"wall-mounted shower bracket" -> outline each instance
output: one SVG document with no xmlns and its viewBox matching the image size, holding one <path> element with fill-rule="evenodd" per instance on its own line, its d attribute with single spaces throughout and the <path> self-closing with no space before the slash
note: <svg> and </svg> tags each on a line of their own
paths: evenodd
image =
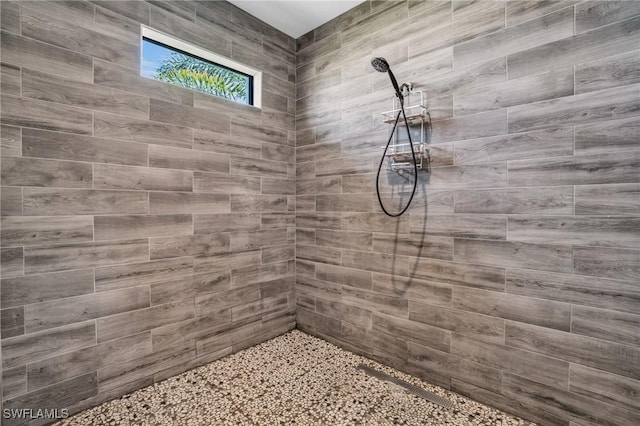
<svg viewBox="0 0 640 426">
<path fill-rule="evenodd" d="M 410 82 L 402 85 L 405 106 L 406 120 L 409 128 L 419 131 L 419 135 L 415 135 L 412 131 L 413 149 L 418 169 L 423 169 L 423 159 L 428 156 L 428 150 L 426 147 L 425 134 L 425 123 L 428 119 L 426 104 L 426 98 L 424 92 L 413 90 L 413 86 Z M 401 113 L 401 104 L 398 97 L 394 96 L 392 103 L 392 109 L 382 113 L 384 123 L 394 124 L 399 113 L 398 125 L 394 132 L 392 141 L 385 155 L 389 160 L 389 168 L 392 170 L 414 169 L 412 150 L 411 145 L 408 140 L 404 142 L 400 140 L 399 135 L 401 136 L 406 132 L 405 121 Z"/>
</svg>

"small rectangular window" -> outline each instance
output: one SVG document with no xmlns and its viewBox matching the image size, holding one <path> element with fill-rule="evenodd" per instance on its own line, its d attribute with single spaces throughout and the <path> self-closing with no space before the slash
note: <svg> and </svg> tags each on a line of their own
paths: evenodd
<svg viewBox="0 0 640 426">
<path fill-rule="evenodd" d="M 141 75 L 146 77 L 249 105 L 260 106 L 260 94 L 261 72 L 167 35 L 143 26 L 142 31 L 142 64 Z"/>
</svg>

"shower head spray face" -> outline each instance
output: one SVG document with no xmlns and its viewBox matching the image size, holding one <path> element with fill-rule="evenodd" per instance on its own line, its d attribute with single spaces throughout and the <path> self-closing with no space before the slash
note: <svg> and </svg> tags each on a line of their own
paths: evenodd
<svg viewBox="0 0 640 426">
<path fill-rule="evenodd" d="M 390 67 L 389 64 L 384 58 L 380 57 L 376 57 L 371 60 L 371 64 L 374 69 L 379 72 L 385 73 L 389 71 Z"/>
</svg>

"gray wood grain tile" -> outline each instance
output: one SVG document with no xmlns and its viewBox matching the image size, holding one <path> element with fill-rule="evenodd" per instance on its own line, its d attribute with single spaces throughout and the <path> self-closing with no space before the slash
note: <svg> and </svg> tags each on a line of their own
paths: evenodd
<svg viewBox="0 0 640 426">
<path fill-rule="evenodd" d="M 149 102 L 147 97 L 128 92 L 102 86 L 74 81 L 56 77 L 50 74 L 25 69 L 22 73 L 22 96 L 30 98 L 89 109 L 102 111 L 144 119 L 149 118 Z"/>
<path fill-rule="evenodd" d="M 94 235 L 96 241 L 105 240 L 115 240 L 127 238 L 140 238 L 170 236 L 187 235 L 192 234 L 193 228 L 192 214 L 183 214 L 181 215 L 123 215 L 115 216 L 103 215 L 94 217 Z"/>
<path fill-rule="evenodd" d="M 149 249 L 147 240 L 127 240 L 114 242 L 93 242 L 69 244 L 61 244 L 26 247 L 24 251 L 25 261 L 25 273 L 32 274 L 75 269 L 130 262 L 148 261 Z"/>
<path fill-rule="evenodd" d="M 191 170 L 210 172 L 229 173 L 229 157 L 225 155 L 217 153 L 209 153 L 190 149 L 186 149 L 155 145 L 149 145 L 149 167 Z"/>
<path fill-rule="evenodd" d="M 455 287 L 453 290 L 452 307 L 463 310 L 535 325 L 567 331 L 570 331 L 571 315 L 571 304 L 519 296 L 502 292 L 488 291 Z"/>
<path fill-rule="evenodd" d="M 277 161 L 273 161 L 261 159 L 257 159 L 236 157 L 231 157 L 230 162 L 230 173 L 235 175 L 264 176 L 268 176 L 284 178 L 288 177 L 287 168 L 287 163 Z"/>
<path fill-rule="evenodd" d="M 96 344 L 96 327 L 94 321 L 87 321 L 44 331 L 6 339 L 2 340 L 2 346 L 3 358 L 2 363 L 3 369 L 16 367 L 24 364 L 28 362 L 35 362 L 67 352 L 90 346 Z"/>
<path fill-rule="evenodd" d="M 8 95 L 3 95 L 1 105 L 3 112 L 0 121 L 4 124 L 60 131 L 72 133 L 87 134 L 91 134 L 92 115 L 90 111 L 60 104 L 56 104 L 35 99 L 21 98 Z"/>
<path fill-rule="evenodd" d="M 466 336 L 457 333 L 453 333 L 451 345 L 451 353 L 455 355 L 487 366 L 534 379 L 538 382 L 562 389 L 568 389 L 569 383 L 569 362 L 560 360 L 535 353 L 501 345 L 495 345 L 474 337 Z"/>
<path fill-rule="evenodd" d="M 368 310 L 401 318 L 408 318 L 408 301 L 404 299 L 382 294 L 375 292 L 348 286 L 343 286 L 341 293 L 341 301 L 346 304 L 356 306 Z M 440 333 L 438 340 L 441 342 L 446 340 L 445 333 Z M 434 331 L 433 336 L 438 332 Z"/>
<path fill-rule="evenodd" d="M 638 115 L 637 99 L 640 92 L 640 85 L 621 86 L 595 92 L 585 93 L 574 96 L 549 100 L 527 105 L 516 106 L 509 109 L 508 127 L 510 133 L 537 129 L 572 123 L 579 124 L 597 121 L 620 119 L 627 118 Z"/>
<path fill-rule="evenodd" d="M 94 114 L 93 131 L 95 136 L 109 138 L 127 140 L 145 143 L 171 146 L 189 148 L 193 147 L 193 130 L 185 127 L 150 121 L 96 111 Z"/>
<path fill-rule="evenodd" d="M 230 118 L 226 115 L 215 113 L 209 110 L 171 103 L 151 98 L 149 106 L 149 119 L 165 123 L 181 126 L 185 126 L 198 129 L 224 133 L 229 133 L 230 127 Z"/>
<path fill-rule="evenodd" d="M 605 310 L 581 306 L 574 306 L 572 310 L 571 331 L 574 333 L 620 343 L 625 344 L 640 346 L 640 315 L 636 315 L 614 311 Z"/>
<path fill-rule="evenodd" d="M 132 287 L 151 285 L 167 281 L 177 281 L 182 280 L 193 275 L 193 258 L 189 257 L 181 257 L 183 258 L 170 259 L 113 266 L 101 267 L 95 268 L 95 291 L 100 292 Z"/>
<path fill-rule="evenodd" d="M 194 297 L 196 293 L 194 277 L 191 276 L 180 280 L 174 280 L 155 283 L 150 285 L 150 298 L 152 306 L 169 303 L 177 300 L 181 300 Z"/>
<path fill-rule="evenodd" d="M 100 164 L 94 164 L 93 168 L 94 176 L 94 189 L 124 189 L 139 190 L 162 191 L 191 191 L 193 182 L 193 172 L 180 170 L 171 170 L 155 168 Z"/>
<path fill-rule="evenodd" d="M 296 214 L 296 226 L 303 228 L 330 229 L 341 229 L 341 220 L 340 213 L 317 213 L 300 213 Z M 354 226 L 349 228 L 345 226 L 344 230 L 360 230 L 364 231 L 368 230 L 372 231 L 374 229 L 358 229 Z"/>
<path fill-rule="evenodd" d="M 560 186 L 558 187 L 542 187 L 493 189 L 459 190 L 455 192 L 455 213 L 515 214 L 527 213 L 546 214 L 571 214 L 573 210 L 573 186 Z M 584 187 L 578 186 L 575 191 Z"/>
<path fill-rule="evenodd" d="M 575 210 L 576 214 L 618 214 L 622 215 L 627 214 L 636 214 L 640 208 L 640 185 L 631 183 L 630 184 L 608 185 L 590 185 L 576 186 L 575 191 Z"/>
<path fill-rule="evenodd" d="M 0 4 L 1 14 L 1 23 L 0 28 L 7 31 L 18 34 L 20 33 L 20 4 L 14 1 L 7 1 Z"/>
<path fill-rule="evenodd" d="M 378 292 L 412 300 L 424 301 L 425 303 L 444 306 L 449 306 L 451 301 L 452 289 L 451 285 L 419 280 L 412 277 L 408 278 L 393 276 L 385 274 L 373 273 L 373 290 Z"/>
<path fill-rule="evenodd" d="M 0 317 L 1 325 L 0 323 L 2 338 L 4 339 L 25 334 L 24 313 L 24 306 L 14 308 L 2 309 L 0 312 Z"/>
<path fill-rule="evenodd" d="M 210 234 L 205 234 L 150 238 L 150 254 L 151 260 L 178 257 L 200 255 L 212 255 L 229 251 L 230 243 L 229 233 L 212 233 Z"/>
<path fill-rule="evenodd" d="M 373 207 L 373 197 L 369 194 L 332 194 L 326 195 L 316 195 L 316 210 L 320 212 L 324 211 L 345 212 L 371 212 Z"/>
<path fill-rule="evenodd" d="M 620 86 L 629 85 L 640 82 L 640 73 L 638 69 L 640 66 L 640 52 L 636 51 L 631 52 L 591 62 L 584 64 L 576 65 L 575 78 L 575 86 L 576 94 L 605 89 Z"/>
<path fill-rule="evenodd" d="M 411 265 L 410 271 L 413 277 L 431 282 L 457 285 L 489 289 L 494 289 L 502 291 L 505 287 L 505 274 L 504 269 L 493 267 L 475 265 L 464 263 L 456 263 L 433 259 L 422 258 L 417 261 L 416 266 Z"/>
<path fill-rule="evenodd" d="M 68 243 L 93 241 L 93 222 L 91 217 L 83 216 L 56 216 L 48 217 L 44 216 L 32 217 L 11 216 L 2 218 L 1 240 L 4 247 L 37 245 L 51 243 Z"/>
<path fill-rule="evenodd" d="M 7 64 L 0 64 L 0 93 L 7 94 L 16 96 L 20 96 L 21 92 L 21 71 L 20 67 Z"/>
<path fill-rule="evenodd" d="M 266 229 L 289 228 L 289 232 L 294 232 L 295 222 L 295 215 L 292 211 L 290 212 L 268 212 L 262 214 L 261 221 L 262 229 L 266 230 Z"/>
<path fill-rule="evenodd" d="M 591 1 L 580 4 L 576 6 L 575 17 L 576 33 L 580 33 L 630 18 L 640 14 L 640 9 L 636 2 L 616 1 Z"/>
<path fill-rule="evenodd" d="M 26 372 L 28 388 L 30 392 L 37 389 L 52 385 L 82 374 L 86 374 L 111 364 L 115 364 L 151 353 L 151 333 L 141 333 L 131 336 L 49 358 L 29 365 Z"/>
<path fill-rule="evenodd" d="M 434 121 L 432 125 L 431 143 L 438 143 L 486 137 L 500 135 L 507 133 L 507 110 L 503 108 L 491 111 L 484 112 Z M 514 132 L 510 126 L 509 131 Z M 511 117 L 508 122 L 511 123 Z"/>
<path fill-rule="evenodd" d="M 258 140 L 276 144 L 287 145 L 287 134 L 285 130 L 265 126 L 247 121 L 233 119 L 231 125 L 231 135 L 237 137 L 245 139 Z"/>
<path fill-rule="evenodd" d="M 208 151 L 251 158 L 260 158 L 262 151 L 262 145 L 258 140 L 244 139 L 226 134 L 212 132 L 196 129 L 194 132 L 194 149 L 201 151 Z"/>
<path fill-rule="evenodd" d="M 23 212 L 25 216 L 30 216 L 83 214 L 143 214 L 147 212 L 147 193 L 132 191 L 121 191 L 78 189 L 41 188 L 24 188 Z"/>
<path fill-rule="evenodd" d="M 5 186 L 0 188 L 0 214 L 3 216 L 22 216 L 23 212 L 23 208 L 22 206 L 23 202 L 22 187 L 15 187 Z"/>
<path fill-rule="evenodd" d="M 411 300 L 409 303 L 409 319 L 443 329 L 449 330 L 456 333 L 477 337 L 488 342 L 500 344 L 504 341 L 504 320 L 474 313 L 432 305 L 419 300 Z"/>
<path fill-rule="evenodd" d="M 255 249 L 242 252 L 237 252 L 223 253 L 211 256 L 200 256 L 194 259 L 194 273 L 199 274 L 225 271 L 244 266 L 248 264 L 256 264 L 260 262 L 260 250 Z"/>
<path fill-rule="evenodd" d="M 557 389 L 511 374 L 505 374 L 503 378 L 503 395 L 513 398 L 518 394 L 518 398 L 528 405 L 532 405 L 539 409 L 543 409 L 556 416 L 560 416 L 566 420 L 574 420 L 579 424 L 597 424 L 613 426 L 620 424 L 630 424 L 637 423 L 639 419 L 638 413 L 625 410 L 603 403 L 591 398 L 578 395 L 572 392 Z M 551 402 L 545 401 L 551 398 Z"/>
<path fill-rule="evenodd" d="M 293 179 L 279 179 L 275 178 L 263 177 L 262 180 L 262 194 L 270 194 L 289 195 L 293 196 L 296 192 L 296 181 Z"/>
<path fill-rule="evenodd" d="M 438 327 L 432 327 L 427 324 L 386 315 L 374 314 L 372 322 L 372 329 L 375 333 L 381 331 L 393 335 L 398 335 L 401 333 L 409 342 L 413 342 L 444 352 L 449 352 L 451 343 L 451 333 Z"/>
<path fill-rule="evenodd" d="M 337 193 L 341 193 L 343 179 L 339 176 L 329 176 L 327 177 L 304 179 L 296 179 L 296 194 L 301 195 Z"/>
<path fill-rule="evenodd" d="M 640 131 L 640 117 L 631 117 L 627 119 L 616 120 L 580 125 L 576 126 L 575 135 L 575 154 L 606 154 L 612 152 L 633 150 L 638 147 L 638 140 L 637 136 Z"/>
<path fill-rule="evenodd" d="M 556 330 L 518 323 L 506 322 L 506 345 L 544 354 L 568 361 L 592 367 L 633 378 L 638 379 L 639 375 L 637 361 L 640 356 L 640 349 L 636 347 L 603 341 Z"/>
<path fill-rule="evenodd" d="M 421 371 L 425 374 L 432 371 L 442 375 L 459 378 L 482 387 L 496 392 L 500 392 L 502 374 L 499 370 L 446 353 L 429 348 L 412 342 L 408 342 L 408 360 L 411 367 Z"/>
<path fill-rule="evenodd" d="M 259 176 L 238 176 L 226 174 L 219 174 L 199 172 L 193 172 L 193 188 L 194 192 L 207 192 L 219 194 L 259 194 L 261 190 L 261 180 Z"/>
<path fill-rule="evenodd" d="M 25 306 L 25 322 L 26 332 L 30 333 L 111 315 L 149 307 L 149 288 L 143 286 L 79 296 L 29 305 Z"/>
<path fill-rule="evenodd" d="M 23 186 L 42 186 L 46 187 L 53 186 L 60 188 L 90 188 L 92 185 L 92 164 L 66 161 L 13 157 L 2 157 L 2 185 Z"/>
<path fill-rule="evenodd" d="M 571 366 L 570 379 L 570 391 L 581 395 L 600 400 L 625 409 L 637 411 L 637 402 L 635 396 L 640 388 L 640 382 L 636 380 L 575 364 Z"/>
<path fill-rule="evenodd" d="M 29 38 L 2 31 L 2 61 L 6 63 L 48 73 L 82 82 L 91 83 L 93 79 L 93 66 L 91 57 L 77 53 Z M 8 2 L 2 2 L 3 9 Z M 3 19 L 7 18 L 3 14 Z M 16 24 L 20 24 L 19 19 Z"/>
<path fill-rule="evenodd" d="M 4 369 L 2 373 L 3 389 L 3 398 L 4 400 L 13 398 L 19 395 L 26 393 L 27 385 L 26 366 L 21 366 L 10 369 Z"/>
<path fill-rule="evenodd" d="M 509 71 L 509 78 L 517 78 L 527 75 L 534 74 L 556 68 L 614 55 L 633 50 L 637 50 L 637 39 L 640 28 L 640 18 L 632 18 L 560 40 L 510 54 L 507 59 Z"/>
<path fill-rule="evenodd" d="M 501 216 L 476 215 L 467 215 L 463 214 L 449 215 L 433 214 L 426 217 L 411 217 L 411 232 L 418 235 L 421 234 L 460 238 L 475 238 L 501 240 L 506 239 L 507 233 L 507 222 L 506 218 Z"/>
<path fill-rule="evenodd" d="M 634 283 L 580 275 L 560 274 L 528 270 L 508 269 L 506 278 L 507 286 L 507 292 L 510 293 L 575 304 L 574 308 L 578 309 L 578 305 L 584 305 L 627 312 L 640 313 L 638 302 L 640 294 Z"/>
<path fill-rule="evenodd" d="M 193 300 L 188 299 L 183 301 L 154 306 L 149 308 L 136 310 L 98 319 L 96 322 L 97 328 L 97 337 L 98 343 L 104 342 L 118 338 L 131 335 L 169 324 L 190 319 L 194 317 L 194 309 Z"/>
<path fill-rule="evenodd" d="M 260 292 L 258 286 L 253 285 L 237 288 L 222 292 L 212 293 L 207 295 L 197 296 L 195 299 L 195 307 L 196 317 L 200 317 L 213 314 L 217 312 L 223 312 L 226 308 L 230 308 L 241 304 L 255 301 L 260 299 Z"/>
<path fill-rule="evenodd" d="M 336 248 L 317 246 L 313 246 L 298 244 L 296 247 L 296 256 L 299 260 L 322 263 L 336 265 L 341 265 L 342 259 L 341 250 Z"/>
<path fill-rule="evenodd" d="M 95 30 L 91 25 L 85 25 L 86 20 L 73 19 L 70 15 L 52 14 L 50 10 L 42 10 L 42 6 L 35 7 L 39 3 L 34 3 L 22 9 L 21 29 L 22 35 L 76 52 L 97 57 L 134 69 L 139 65 L 139 48 L 136 44 L 136 38 L 132 34 L 132 39 L 127 43 Z"/>
<path fill-rule="evenodd" d="M 25 128 L 22 132 L 22 155 L 26 157 L 34 157 L 89 162 L 147 166 L 147 145 L 108 139 L 96 138 L 80 135 Z"/>
<path fill-rule="evenodd" d="M 117 13 L 134 20 L 136 20 L 144 24 L 149 24 L 149 4 L 142 2 L 130 0 L 121 1 L 119 0 L 95 0 L 91 2 L 98 6 Z"/>
<path fill-rule="evenodd" d="M 454 260 L 495 266 L 524 268 L 560 272 L 571 272 L 573 268 L 573 253 L 570 245 L 538 244 L 519 242 L 461 239 L 454 239 Z"/>
<path fill-rule="evenodd" d="M 340 266 L 319 263 L 315 265 L 315 277 L 320 280 L 357 288 L 371 290 L 372 288 L 372 272 L 355 269 L 347 268 Z"/>
<path fill-rule="evenodd" d="M 249 286 L 283 278 L 289 275 L 288 262 L 282 262 L 264 265 L 254 265 L 231 270 L 231 288 L 237 288 Z"/>
<path fill-rule="evenodd" d="M 565 0 L 550 2 L 524 2 L 509 0 L 506 5 L 506 14 L 507 26 L 513 26 L 548 14 L 560 9 L 568 7 L 580 1 L 578 0 Z"/>
<path fill-rule="evenodd" d="M 472 188 L 495 187 L 507 186 L 507 165 L 503 162 L 494 163 L 478 165 L 467 165 L 432 168 L 429 178 L 429 187 L 437 189 L 457 189 Z"/>
<path fill-rule="evenodd" d="M 453 238 L 441 237 L 431 235 L 427 236 L 423 235 L 400 235 L 375 233 L 373 239 L 373 250 L 378 252 L 387 253 L 395 253 L 399 255 L 418 257 L 424 257 L 447 260 L 451 260 L 453 255 Z"/>
<path fill-rule="evenodd" d="M 286 246 L 274 247 L 266 247 L 261 249 L 261 259 L 263 264 L 292 260 L 295 260 L 295 246 L 291 245 L 284 245 Z"/>
<path fill-rule="evenodd" d="M 574 247 L 574 268 L 576 272 L 584 274 L 623 280 L 637 280 L 640 275 L 640 251 L 617 248 L 583 247 Z"/>
<path fill-rule="evenodd" d="M 261 226 L 261 216 L 257 213 L 235 213 L 231 214 L 199 214 L 194 217 L 194 234 L 207 234 L 219 232 L 260 230 Z"/>
<path fill-rule="evenodd" d="M 346 267 L 384 273 L 392 272 L 392 274 L 403 276 L 408 276 L 408 261 L 406 257 L 390 254 L 378 253 L 350 250 L 342 250 L 342 265 Z"/>
<path fill-rule="evenodd" d="M 573 22 L 574 14 L 572 8 L 566 8 L 536 19 L 481 37 L 476 38 L 469 42 L 454 46 L 453 53 L 453 59 L 456 67 L 463 66 L 491 58 L 504 56 L 538 46 L 547 44 L 573 35 Z"/>
<path fill-rule="evenodd" d="M 17 157 L 22 155 L 21 140 L 21 128 L 12 126 L 8 126 L 2 125 L 0 128 L 0 153 L 4 156 L 15 156 Z"/>
<path fill-rule="evenodd" d="M 154 351 L 157 351 L 172 348 L 197 338 L 229 328 L 231 321 L 231 310 L 227 308 L 209 315 L 195 318 L 177 323 L 153 329 L 151 333 Z"/>
<path fill-rule="evenodd" d="M 149 192 L 149 211 L 153 214 L 180 214 L 195 214 L 222 213 L 230 211 L 230 203 L 228 195 L 220 194 L 192 193 L 188 192 Z"/>
<path fill-rule="evenodd" d="M 24 272 L 23 247 L 16 247 L 14 248 L 4 248 L 0 249 L 0 263 L 2 267 L 1 274 L 2 278 L 10 278 L 24 276 Z"/>
<path fill-rule="evenodd" d="M 530 132 L 459 141 L 454 144 L 454 164 L 475 164 L 495 161 L 516 160 L 535 158 L 543 158 L 573 154 L 574 135 L 571 126 Z"/>
<path fill-rule="evenodd" d="M 585 155 L 537 160 L 525 160 L 509 162 L 508 168 L 509 176 L 509 186 L 578 185 L 620 183 L 636 183 L 640 176 L 637 165 L 640 160 L 640 150 L 627 152 Z"/>
</svg>

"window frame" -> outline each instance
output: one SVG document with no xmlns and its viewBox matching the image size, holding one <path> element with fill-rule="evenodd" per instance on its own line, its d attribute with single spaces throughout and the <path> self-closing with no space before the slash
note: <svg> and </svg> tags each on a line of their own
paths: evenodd
<svg viewBox="0 0 640 426">
<path fill-rule="evenodd" d="M 142 48 L 144 39 L 148 41 L 193 57 L 247 76 L 249 77 L 249 103 L 247 104 L 211 94 L 207 95 L 242 105 L 261 108 L 262 100 L 262 71 L 247 66 L 225 57 L 209 51 L 144 25 L 141 25 L 140 46 L 141 51 L 140 74 L 142 77 L 147 78 L 142 74 L 144 60 Z M 196 91 L 200 93 L 207 94 L 196 90 L 185 87 L 186 89 Z"/>
</svg>

